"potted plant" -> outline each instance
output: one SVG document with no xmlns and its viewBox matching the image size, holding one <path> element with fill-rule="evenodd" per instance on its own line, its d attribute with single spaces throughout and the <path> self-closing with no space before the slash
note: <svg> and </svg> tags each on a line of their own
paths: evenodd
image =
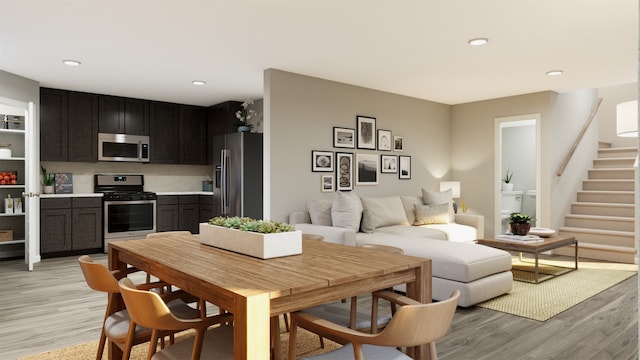
<svg viewBox="0 0 640 360">
<path fill-rule="evenodd" d="M 508 168 L 505 175 L 503 176 L 502 180 L 503 184 L 502 189 L 504 191 L 512 191 L 513 189 L 513 184 L 511 183 L 513 175 L 513 172 L 510 172 L 509 168 Z"/>
<path fill-rule="evenodd" d="M 214 217 L 207 223 L 200 223 L 200 242 L 216 247 L 263 259 L 300 254 L 302 253 L 302 233 L 298 231 L 290 224 L 265 220 L 258 220 L 247 217 Z"/>
<path fill-rule="evenodd" d="M 51 172 L 47 172 L 46 168 L 45 168 L 41 165 L 42 182 L 43 186 L 43 191 L 45 194 L 49 194 L 53 193 L 54 177 L 54 176 Z"/>
<path fill-rule="evenodd" d="M 526 214 L 518 213 L 511 213 L 509 219 L 510 217 L 510 224 L 511 232 L 515 235 L 527 235 L 530 230 L 531 226 L 531 221 L 533 221 L 532 217 Z"/>
<path fill-rule="evenodd" d="M 249 105 L 253 105 L 254 101 L 249 99 L 244 101 L 241 105 L 241 109 L 236 112 L 236 117 L 239 121 L 238 125 L 238 132 L 250 132 L 252 125 L 248 123 L 251 118 L 257 115 L 256 111 L 252 109 L 248 109 Z"/>
</svg>

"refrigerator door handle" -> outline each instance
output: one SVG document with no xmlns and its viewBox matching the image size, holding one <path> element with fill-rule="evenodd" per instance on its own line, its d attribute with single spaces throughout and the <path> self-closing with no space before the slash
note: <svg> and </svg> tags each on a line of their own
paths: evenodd
<svg viewBox="0 0 640 360">
<path fill-rule="evenodd" d="M 221 215 L 226 216 L 228 212 L 229 201 L 228 186 L 228 149 L 222 149 L 221 154 Z"/>
</svg>

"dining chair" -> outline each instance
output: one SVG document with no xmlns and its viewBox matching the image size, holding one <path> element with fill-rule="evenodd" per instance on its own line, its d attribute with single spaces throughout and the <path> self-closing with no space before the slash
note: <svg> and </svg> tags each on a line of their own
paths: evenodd
<svg viewBox="0 0 640 360">
<path fill-rule="evenodd" d="M 103 322 L 96 358 L 98 360 L 102 359 L 106 340 L 109 339 L 124 351 L 123 359 L 128 359 L 132 346 L 149 341 L 151 334 L 151 330 L 138 326 L 133 327 L 131 332 L 131 321 L 127 310 L 116 311 L 120 303 L 118 296 L 120 289 L 118 281 L 113 274 L 105 265 L 96 262 L 88 255 L 79 256 L 78 261 L 85 280 L 89 287 L 96 291 L 108 293 L 108 301 Z M 172 309 L 186 318 L 200 318 L 200 312 L 184 303 L 176 294 L 166 294 L 165 298 L 169 303 Z M 148 283 L 139 286 L 148 289 L 166 286 L 166 283 Z"/>
<path fill-rule="evenodd" d="M 320 305 L 310 308 L 301 310 L 332 322 L 355 330 L 371 332 L 374 333 L 381 327 L 385 326 L 390 320 L 395 312 L 396 308 L 394 303 L 390 303 L 391 312 L 380 315 L 377 308 L 372 306 L 372 311 L 376 309 L 375 318 L 372 312 L 364 312 L 358 306 L 358 296 L 352 296 L 349 301 L 345 300 Z M 362 244 L 361 247 L 383 251 L 398 254 L 402 254 L 405 252 L 400 248 L 386 245 L 370 244 Z M 345 344 L 345 340 L 335 336 L 331 333 L 318 333 L 320 340 L 320 346 L 324 349 L 324 338 L 328 338 L 338 343 Z"/>
<path fill-rule="evenodd" d="M 220 360 L 233 359 L 233 326 L 225 325 L 233 322 L 233 314 L 226 313 L 205 318 L 191 319 L 185 319 L 175 315 L 156 292 L 137 289 L 130 278 L 124 278 L 119 281 L 120 290 L 124 301 L 133 322 L 151 330 L 151 341 L 147 359 L 160 360 L 167 360 L 200 359 L 201 354 L 206 354 L 206 358 Z M 175 332 L 194 329 L 196 334 L 182 341 L 168 346 L 157 352 L 157 340 L 167 332 Z"/>
<path fill-rule="evenodd" d="M 302 327 L 313 332 L 331 333 L 346 340 L 348 344 L 336 350 L 316 356 L 302 358 L 319 360 L 350 359 L 361 360 L 368 358 L 391 360 L 413 359 L 397 348 L 408 348 L 427 344 L 431 360 L 437 360 L 437 353 L 435 341 L 443 337 L 448 331 L 452 322 L 460 295 L 460 290 L 455 290 L 448 299 L 435 303 L 424 304 L 402 295 L 385 290 L 374 293 L 374 296 L 392 301 L 400 306 L 391 320 L 381 332 L 373 334 L 360 332 L 331 322 L 302 311 L 290 313 L 291 323 L 289 346 L 289 359 L 295 359 L 297 327 Z"/>
</svg>

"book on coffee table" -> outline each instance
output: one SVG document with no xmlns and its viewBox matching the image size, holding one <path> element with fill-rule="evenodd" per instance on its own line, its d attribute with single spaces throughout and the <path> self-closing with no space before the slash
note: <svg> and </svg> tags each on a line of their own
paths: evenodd
<svg viewBox="0 0 640 360">
<path fill-rule="evenodd" d="M 510 235 L 504 234 L 506 235 L 498 235 L 494 238 L 497 240 L 507 241 L 520 242 L 531 243 L 542 242 L 545 240 L 539 236 L 535 235 L 514 235 L 508 234 Z"/>
</svg>

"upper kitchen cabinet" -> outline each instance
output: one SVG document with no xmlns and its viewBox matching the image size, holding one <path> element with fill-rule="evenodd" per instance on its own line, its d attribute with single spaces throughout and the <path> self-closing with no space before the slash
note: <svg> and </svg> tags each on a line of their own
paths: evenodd
<svg viewBox="0 0 640 360">
<path fill-rule="evenodd" d="M 41 112 L 40 117 L 40 160 L 48 161 L 97 162 L 98 105 L 98 96 L 93 94 L 45 88 L 41 88 L 40 95 Z"/>
<path fill-rule="evenodd" d="M 156 164 L 179 164 L 179 130 L 180 108 L 178 104 L 159 102 L 150 102 L 150 125 L 150 162 Z"/>
<path fill-rule="evenodd" d="M 182 105 L 180 108 L 180 126 L 179 130 L 180 142 L 180 164 L 198 164 L 203 165 L 207 163 L 207 113 L 206 108 L 197 106 Z"/>
<path fill-rule="evenodd" d="M 229 101 L 214 105 L 208 108 L 208 139 L 212 139 L 216 136 L 237 132 L 237 126 L 238 120 L 234 114 L 240 109 L 242 103 L 237 101 Z M 209 141 L 207 145 L 207 163 L 213 163 L 213 150 L 212 141 Z"/>
<path fill-rule="evenodd" d="M 99 132 L 104 133 L 117 133 L 133 135 L 140 135 L 149 136 L 149 120 L 150 106 L 148 100 L 136 99 L 104 95 L 99 95 Z"/>
</svg>

